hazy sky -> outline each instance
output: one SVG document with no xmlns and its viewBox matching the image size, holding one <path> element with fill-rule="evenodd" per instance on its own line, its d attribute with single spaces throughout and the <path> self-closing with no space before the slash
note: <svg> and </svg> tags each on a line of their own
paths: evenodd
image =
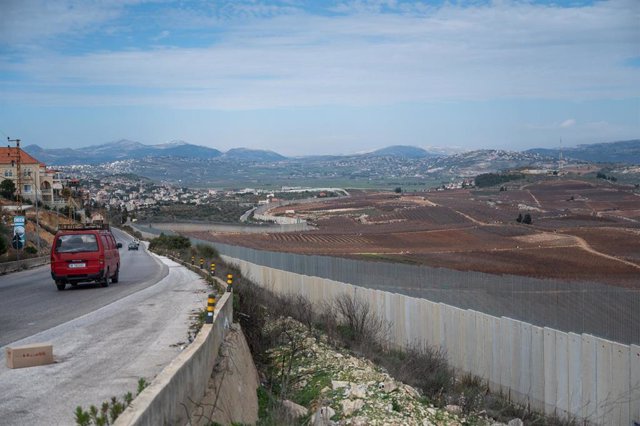
<svg viewBox="0 0 640 426">
<path fill-rule="evenodd" d="M 509 1 L 409 1 L 393 0 L 323 1 L 284 0 L 280 1 L 0 0 L 0 137 L 22 138 L 24 145 L 37 144 L 47 148 L 87 146 L 125 138 L 152 145 L 178 139 L 223 150 L 236 147 L 271 149 L 287 155 L 359 152 L 396 144 L 466 148 L 502 148 L 557 147 L 561 138 L 564 146 L 636 138 L 640 137 L 640 0 L 589 1 L 579 0 Z"/>
</svg>

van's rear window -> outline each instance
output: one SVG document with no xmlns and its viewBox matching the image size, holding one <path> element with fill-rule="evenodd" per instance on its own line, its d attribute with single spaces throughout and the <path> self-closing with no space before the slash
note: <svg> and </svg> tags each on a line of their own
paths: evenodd
<svg viewBox="0 0 640 426">
<path fill-rule="evenodd" d="M 85 252 L 98 251 L 98 246 L 95 234 L 73 234 L 71 235 L 62 235 L 58 237 L 55 251 L 58 253 L 66 253 Z"/>
</svg>

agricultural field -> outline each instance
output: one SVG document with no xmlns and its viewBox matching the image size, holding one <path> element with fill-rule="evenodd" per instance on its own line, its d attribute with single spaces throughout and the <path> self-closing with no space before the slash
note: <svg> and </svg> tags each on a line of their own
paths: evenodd
<svg viewBox="0 0 640 426">
<path fill-rule="evenodd" d="M 238 234 L 200 233 L 192 235 L 205 239 L 266 250 L 412 263 L 453 269 L 580 281 L 595 281 L 618 286 L 640 288 L 640 190 L 632 186 L 585 178 L 551 177 L 501 188 L 477 190 L 469 189 L 398 194 L 390 192 L 353 191 L 351 197 L 273 208 L 270 214 L 295 216 L 306 220 L 316 229 L 304 232 L 251 235 Z M 527 224 L 515 220 L 519 216 L 529 215 L 533 223 Z"/>
</svg>

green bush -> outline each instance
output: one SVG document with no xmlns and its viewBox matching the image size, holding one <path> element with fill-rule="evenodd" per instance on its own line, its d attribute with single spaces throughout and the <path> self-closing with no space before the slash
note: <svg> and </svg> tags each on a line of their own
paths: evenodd
<svg viewBox="0 0 640 426">
<path fill-rule="evenodd" d="M 26 254 L 29 254 L 34 255 L 38 253 L 38 251 L 35 247 L 31 246 L 26 246 L 24 250 Z"/>
<path fill-rule="evenodd" d="M 5 237 L 2 235 L 0 235 L 0 255 L 5 254 L 7 251 L 9 246 L 7 241 Z"/>
<path fill-rule="evenodd" d="M 171 250 L 178 250 L 187 249 L 191 247 L 191 243 L 189 239 L 183 236 L 169 236 L 162 233 L 160 236 L 151 240 L 149 248 L 152 250 L 160 249 Z"/>
<path fill-rule="evenodd" d="M 208 259 L 217 258 L 219 257 L 218 251 L 212 246 L 205 244 L 198 244 L 197 243 L 196 248 L 197 251 L 200 256 Z"/>
</svg>

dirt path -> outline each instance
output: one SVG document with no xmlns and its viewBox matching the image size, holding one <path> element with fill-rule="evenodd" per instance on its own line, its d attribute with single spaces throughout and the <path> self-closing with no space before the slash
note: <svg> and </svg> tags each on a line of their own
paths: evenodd
<svg viewBox="0 0 640 426">
<path fill-rule="evenodd" d="M 557 234 L 572 238 L 576 241 L 576 245 L 586 251 L 597 256 L 618 262 L 622 263 L 626 265 L 640 270 L 640 265 L 633 262 L 628 261 L 596 250 L 588 244 L 588 242 L 582 238 L 574 235 L 568 234 Z M 476 224 L 482 226 L 496 226 L 495 224 L 491 224 L 480 221 L 466 214 L 456 210 L 452 210 L 460 215 L 466 218 Z M 532 197 L 537 201 L 537 199 L 531 194 Z"/>
<path fill-rule="evenodd" d="M 533 195 L 531 191 L 527 189 L 527 192 L 535 202 L 538 206 L 540 208 L 542 208 L 542 206 L 538 199 Z"/>
<path fill-rule="evenodd" d="M 588 252 L 595 255 L 622 263 L 640 270 L 640 265 L 636 264 L 636 263 L 624 260 L 617 257 L 600 252 L 594 249 L 589 245 L 587 241 L 580 237 L 569 234 L 563 234 L 574 238 L 576 241 L 579 247 Z"/>
<path fill-rule="evenodd" d="M 452 209 L 453 211 L 469 220 L 474 223 L 481 226 L 493 226 L 496 224 L 491 224 L 484 222 L 478 220 L 468 215 L 457 210 Z"/>
</svg>

